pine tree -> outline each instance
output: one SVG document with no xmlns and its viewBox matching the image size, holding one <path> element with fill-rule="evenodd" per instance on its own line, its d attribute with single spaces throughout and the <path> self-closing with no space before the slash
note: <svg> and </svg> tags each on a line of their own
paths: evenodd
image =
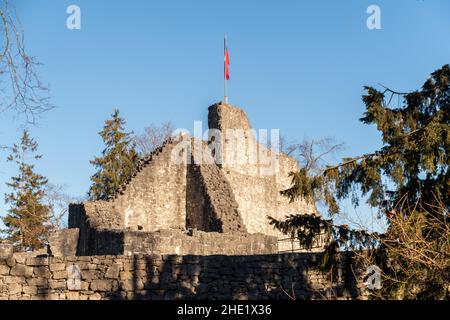
<svg viewBox="0 0 450 320">
<path fill-rule="evenodd" d="M 42 248 L 45 245 L 50 228 L 47 224 L 49 217 L 49 207 L 44 204 L 45 188 L 47 184 L 47 178 L 34 172 L 34 165 L 29 163 L 28 160 L 38 160 L 43 156 L 35 154 L 38 146 L 36 142 L 30 137 L 29 133 L 25 129 L 19 145 L 14 144 L 12 148 L 12 152 L 7 161 L 14 161 L 19 167 L 19 175 L 11 179 L 7 186 L 13 189 L 13 192 L 5 195 L 5 202 L 10 205 L 7 216 L 2 219 L 7 229 L 6 228 L 7 239 L 13 243 L 17 250 L 34 250 Z"/>
<path fill-rule="evenodd" d="M 129 180 L 135 169 L 138 161 L 138 155 L 135 149 L 135 145 L 131 137 L 131 133 L 124 132 L 125 120 L 119 117 L 119 110 L 115 109 L 111 119 L 106 121 L 103 129 L 99 134 L 102 138 L 106 146 L 102 153 L 102 157 L 97 157 L 90 161 L 98 170 L 90 179 L 93 183 L 89 191 L 90 198 L 94 200 L 107 199 L 115 195 L 120 186 Z"/>
<path fill-rule="evenodd" d="M 316 200 L 323 197 L 332 215 L 340 212 L 338 201 L 348 197 L 357 205 L 361 197 L 368 196 L 368 204 L 379 209 L 379 213 L 387 218 L 388 226 L 386 232 L 381 235 L 351 230 L 346 226 L 335 226 L 319 217 L 290 216 L 285 222 L 271 218 L 271 223 L 278 229 L 297 237 L 302 244 L 308 244 L 308 240 L 323 229 L 333 231 L 332 238 L 323 257 L 328 257 L 327 251 L 333 253 L 340 247 L 371 249 L 375 240 L 376 248 L 374 258 L 367 265 L 374 264 L 381 266 L 385 285 L 379 293 L 379 297 L 414 299 L 449 299 L 450 267 L 450 155 L 450 65 L 445 65 L 440 69 L 436 70 L 420 89 L 409 93 L 402 93 L 385 87 L 381 90 L 365 86 L 366 94 L 362 97 L 367 110 L 360 120 L 367 125 L 375 125 L 381 133 L 383 146 L 375 152 L 356 157 L 342 159 L 339 165 L 326 167 L 320 174 L 311 174 L 305 168 L 292 174 L 293 186 L 281 192 L 293 201 L 301 197 Z"/>
<path fill-rule="evenodd" d="M 371 87 L 365 87 L 367 92 L 363 97 L 363 101 L 366 106 L 366 111 L 360 120 L 364 123 L 370 125 L 374 124 L 381 133 L 383 147 L 375 152 L 356 157 L 342 159 L 341 164 L 327 167 L 321 174 L 312 176 L 303 171 L 293 174 L 293 186 L 287 190 L 282 193 L 294 201 L 299 197 L 314 197 L 316 193 L 323 194 L 332 215 L 339 212 L 338 200 L 351 196 L 356 206 L 361 196 L 368 196 L 368 202 L 371 206 L 380 208 L 387 215 L 392 214 L 392 209 L 404 203 L 413 204 L 420 202 L 424 209 L 442 207 L 448 211 L 450 210 L 450 173 L 449 169 L 450 159 L 450 66 L 446 65 L 432 73 L 421 89 L 410 93 L 402 93 L 386 88 L 381 91 Z"/>
</svg>

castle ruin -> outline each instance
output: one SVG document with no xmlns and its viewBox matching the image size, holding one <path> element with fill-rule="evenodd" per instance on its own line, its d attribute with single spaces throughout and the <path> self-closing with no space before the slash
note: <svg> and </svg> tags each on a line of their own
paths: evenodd
<svg viewBox="0 0 450 320">
<path fill-rule="evenodd" d="M 52 254 L 71 255 L 91 255 L 174 254 L 184 255 L 191 254 L 204 255 L 221 254 L 230 255 L 269 254 L 292 250 L 292 243 L 280 240 L 287 237 L 276 230 L 269 223 L 268 215 L 281 220 L 289 214 L 309 214 L 318 212 L 313 204 L 300 200 L 292 203 L 280 194 L 281 190 L 289 188 L 291 184 L 289 173 L 299 169 L 295 159 L 268 147 L 258 141 L 243 110 L 227 104 L 219 103 L 208 107 L 208 135 L 205 140 L 183 134 L 170 138 L 159 148 L 141 160 L 134 175 L 119 191 L 115 196 L 103 201 L 92 201 L 71 205 L 69 211 L 69 228 L 54 235 L 50 242 Z"/>
<path fill-rule="evenodd" d="M 185 299 L 292 299 L 284 288 L 291 288 L 292 295 L 300 299 L 322 299 L 332 297 L 339 299 L 366 299 L 368 292 L 363 289 L 364 273 L 358 265 L 338 253 L 335 277 L 317 267 L 321 260 L 320 252 L 293 252 L 290 242 L 280 241 L 287 236 L 278 233 L 270 224 L 267 216 L 281 219 L 290 214 L 305 214 L 316 213 L 315 205 L 302 201 L 291 203 L 279 193 L 291 185 L 289 173 L 298 169 L 296 161 L 292 158 L 268 148 L 257 140 L 244 111 L 226 104 L 215 104 L 209 108 L 208 125 L 210 129 L 206 139 L 181 135 L 173 137 L 151 154 L 142 159 L 133 177 L 110 199 L 71 205 L 69 209 L 69 228 L 57 232 L 50 237 L 48 252 L 13 252 L 12 244 L 0 243 L 0 299 L 17 300 L 28 299 L 39 300 Z M 349 279 L 349 264 L 354 276 Z"/>
</svg>

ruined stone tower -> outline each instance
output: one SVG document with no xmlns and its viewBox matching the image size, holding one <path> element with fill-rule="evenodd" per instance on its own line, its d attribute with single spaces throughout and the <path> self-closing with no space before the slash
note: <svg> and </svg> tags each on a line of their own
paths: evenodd
<svg viewBox="0 0 450 320">
<path fill-rule="evenodd" d="M 280 191 L 289 187 L 291 183 L 288 173 L 298 170 L 297 162 L 291 157 L 268 148 L 258 141 L 244 111 L 231 105 L 219 103 L 209 107 L 208 119 L 209 135 L 207 140 L 198 140 L 185 135 L 173 137 L 152 153 L 141 160 L 135 173 L 128 183 L 122 187 L 116 195 L 106 201 L 92 201 L 71 205 L 69 209 L 69 228 L 54 236 L 51 241 L 51 247 L 54 253 L 83 255 L 151 253 L 174 254 L 254 254 L 273 253 L 290 249 L 290 244 L 278 241 L 284 237 L 270 225 L 267 217 L 283 218 L 290 214 L 310 214 L 316 211 L 314 205 L 303 201 L 289 203 L 288 199 L 280 195 Z"/>
</svg>

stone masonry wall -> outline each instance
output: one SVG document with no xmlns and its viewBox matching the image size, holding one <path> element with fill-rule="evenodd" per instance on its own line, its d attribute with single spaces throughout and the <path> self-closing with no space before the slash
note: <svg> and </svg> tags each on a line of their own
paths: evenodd
<svg viewBox="0 0 450 320">
<path fill-rule="evenodd" d="M 155 154 L 149 162 L 133 179 L 132 183 L 128 185 L 123 194 L 118 196 L 115 202 L 118 212 L 124 213 L 125 229 L 148 231 L 155 231 L 162 228 L 185 228 L 186 220 L 186 166 L 183 164 L 177 164 L 171 161 L 171 157 L 174 144 L 168 143 Z"/>
<path fill-rule="evenodd" d="M 204 231 L 227 232 L 236 232 L 234 231 L 246 232 L 239 210 L 239 206 L 235 199 L 234 193 L 228 181 L 219 166 L 216 165 L 206 142 L 192 139 L 191 148 L 191 162 L 188 166 L 188 173 L 187 208 L 187 228 L 196 228 Z M 200 147 L 202 150 L 195 150 Z"/>
<path fill-rule="evenodd" d="M 206 199 L 207 209 L 208 215 L 214 219 L 220 224 L 216 230 L 211 228 L 204 231 L 234 232 L 235 231 L 246 232 L 246 229 L 239 211 L 239 205 L 236 200 L 232 187 L 220 168 L 214 161 L 214 159 L 206 142 L 202 142 L 202 147 L 208 152 L 203 152 L 202 158 L 203 164 L 198 165 L 200 175 L 199 178 L 203 185 L 204 194 Z M 193 155 L 193 165 L 197 166 L 195 157 L 198 153 L 194 150 Z"/>
<path fill-rule="evenodd" d="M 261 234 L 250 234 L 242 232 L 230 232 L 224 233 L 199 231 L 194 229 L 189 231 L 173 229 L 162 229 L 154 232 L 96 229 L 89 228 L 80 231 L 80 237 L 78 237 L 78 229 L 65 229 L 54 234 L 50 242 L 50 250 L 53 255 L 60 256 L 77 255 L 81 256 L 98 255 L 118 255 L 151 254 L 210 255 L 222 254 L 231 255 L 244 255 L 277 253 L 277 238 Z"/>
<path fill-rule="evenodd" d="M 258 142 L 254 134 L 248 131 L 251 127 L 244 110 L 229 105 L 217 104 L 209 108 L 208 123 L 209 129 L 219 129 L 223 132 L 216 142 L 211 136 L 209 141 L 199 141 L 202 150 L 208 149 L 207 142 L 212 150 L 202 154 L 202 163 L 196 163 L 195 139 L 185 136 L 167 140 L 165 144 L 141 160 L 137 170 L 129 182 L 122 187 L 114 197 L 105 201 L 89 201 L 79 205 L 71 206 L 69 210 L 69 228 L 80 228 L 80 243 L 88 244 L 87 237 L 89 229 L 152 232 L 162 229 L 185 229 L 194 228 L 205 231 L 262 233 L 284 238 L 282 234 L 275 230 L 269 223 L 268 216 L 281 219 L 290 214 L 309 214 L 316 211 L 314 205 L 300 200 L 292 203 L 279 192 L 291 186 L 290 172 L 298 170 L 296 160 L 281 153 L 274 153 Z M 178 148 L 183 145 L 191 149 L 191 163 L 173 161 L 173 154 L 183 150 Z M 227 131 L 231 129 L 241 129 L 242 136 L 230 137 Z M 291 249 L 290 243 L 283 247 L 284 242 L 280 242 L 280 251 Z M 179 157 L 189 159 L 187 150 L 184 157 Z M 214 147 L 219 142 L 219 148 Z M 219 161 L 215 164 L 214 159 Z"/>
<path fill-rule="evenodd" d="M 250 234 L 242 232 L 231 232 L 223 233 L 192 230 L 188 233 L 182 230 L 167 229 L 149 233 L 141 232 L 131 232 L 129 231 L 124 233 L 124 245 L 123 254 L 128 255 L 137 254 L 166 254 L 189 255 L 253 255 L 277 253 L 277 238 L 261 234 Z"/>
<path fill-rule="evenodd" d="M 168 140 L 165 144 L 143 159 L 141 161 L 136 172 L 128 183 L 121 188 L 116 196 L 106 201 L 89 201 L 77 206 L 72 206 L 69 211 L 69 227 L 80 227 L 80 222 L 85 219 L 91 228 L 126 230 L 156 231 L 161 228 L 185 228 L 186 222 L 186 167 L 184 163 L 178 164 L 171 161 L 171 157 L 174 144 L 172 140 Z M 71 225 L 70 221 L 76 222 Z"/>
<path fill-rule="evenodd" d="M 364 298 L 359 289 L 358 281 L 349 282 L 350 288 L 346 289 L 342 271 L 338 272 L 334 282 L 329 281 L 331 276 L 316 269 L 317 254 L 298 254 L 243 256 L 193 256 L 159 255 L 68 257 L 41 257 L 23 253 L 17 253 L 7 257 L 0 257 L 0 299 L 67 300 L 138 299 L 288 299 L 289 295 L 298 299 L 320 299 L 335 298 L 339 299 Z"/>
<path fill-rule="evenodd" d="M 250 131 L 250 124 L 244 111 L 234 106 L 222 104 L 217 104 L 209 107 L 208 127 L 221 130 L 219 153 L 222 171 L 234 192 L 235 198 L 238 204 L 241 217 L 248 232 L 252 233 L 259 232 L 269 235 L 276 236 L 281 239 L 286 237 L 269 225 L 268 215 L 281 220 L 290 214 L 306 214 L 317 213 L 314 204 L 301 200 L 291 203 L 287 198 L 280 195 L 280 191 L 287 189 L 291 186 L 291 179 L 288 174 L 299 169 L 296 160 L 282 153 L 274 153 L 258 142 L 254 133 Z M 287 242 L 280 242 L 280 251 L 291 249 L 291 244 Z M 242 131 L 230 131 L 230 129 Z M 278 165 L 274 166 L 276 161 Z"/>
</svg>

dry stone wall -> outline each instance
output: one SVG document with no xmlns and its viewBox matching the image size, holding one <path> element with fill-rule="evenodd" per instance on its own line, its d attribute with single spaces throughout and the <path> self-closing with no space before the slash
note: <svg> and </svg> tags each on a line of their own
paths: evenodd
<svg viewBox="0 0 450 320">
<path fill-rule="evenodd" d="M 314 254 L 259 255 L 251 256 L 194 256 L 160 255 L 62 257 L 35 256 L 28 254 L 20 253 L 0 258 L 0 299 L 9 300 L 31 299 L 36 300 L 92 300 L 115 299 L 290 299 L 289 295 L 298 299 L 320 299 L 333 298 L 342 299 L 365 298 L 365 294 L 360 291 L 358 281 L 347 282 L 351 285 L 347 289 L 340 271 L 334 282 L 330 282 L 330 275 L 315 269 L 318 257 Z"/>
</svg>

